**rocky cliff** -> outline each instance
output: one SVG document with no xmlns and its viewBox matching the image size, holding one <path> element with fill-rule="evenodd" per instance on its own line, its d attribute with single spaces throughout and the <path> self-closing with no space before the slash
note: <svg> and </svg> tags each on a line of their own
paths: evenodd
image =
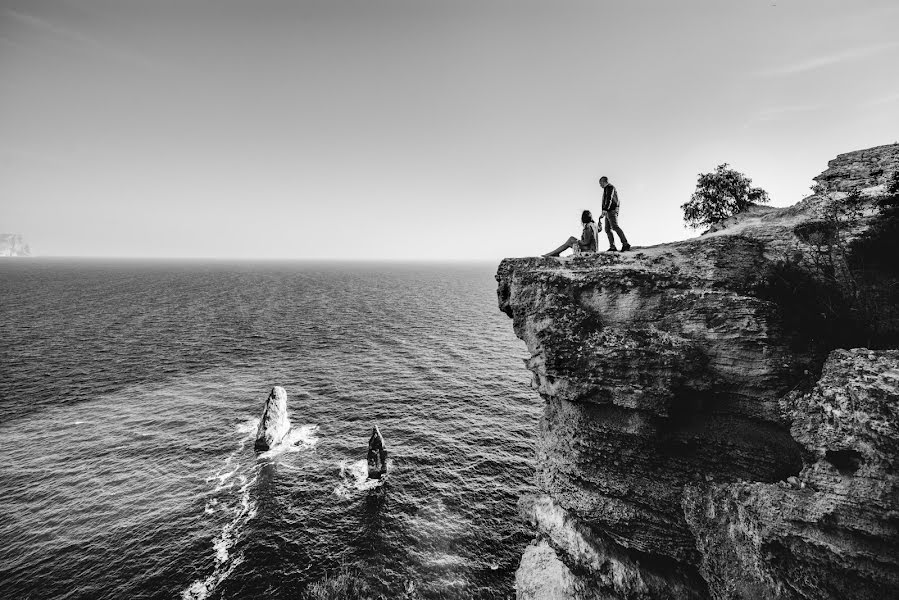
<svg viewBox="0 0 899 600">
<path fill-rule="evenodd" d="M 870 198 L 853 207 L 850 218 L 835 210 L 850 191 L 881 185 L 899 165 L 899 144 L 841 155 L 819 179 L 820 193 L 788 208 L 757 208 L 696 239 L 619 254 L 586 255 L 568 259 L 504 259 L 497 274 L 499 303 L 531 354 L 525 363 L 546 406 L 537 439 L 537 495 L 520 501 L 521 514 L 535 526 L 536 538 L 525 552 L 515 579 L 519 598 L 876 598 L 899 595 L 899 476 L 899 353 L 887 350 L 834 350 L 842 344 L 890 346 L 899 331 L 895 310 L 869 310 L 895 297 L 867 291 L 857 250 L 883 217 Z M 889 260 L 874 279 L 895 291 L 899 273 Z"/>
<path fill-rule="evenodd" d="M 899 171 L 899 155 L 896 151 L 897 143 L 838 155 L 835 159 L 829 161 L 827 170 L 814 178 L 821 192 L 849 191 L 877 186 L 885 184 L 890 174 Z"/>
<path fill-rule="evenodd" d="M 0 257 L 24 257 L 31 256 L 31 251 L 29 245 L 25 243 L 23 237 L 19 234 L 0 234 Z"/>
</svg>

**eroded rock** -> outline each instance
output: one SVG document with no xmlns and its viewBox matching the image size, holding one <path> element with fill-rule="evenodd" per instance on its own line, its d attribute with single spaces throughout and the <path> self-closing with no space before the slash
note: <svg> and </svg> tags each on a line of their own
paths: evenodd
<svg viewBox="0 0 899 600">
<path fill-rule="evenodd" d="M 853 513 L 858 526 L 829 528 L 843 542 L 803 541 L 802 523 L 819 523 L 804 512 L 851 496 L 809 478 L 810 455 L 851 488 L 843 472 L 863 473 L 873 442 L 859 430 L 832 432 L 821 407 L 794 391 L 814 380 L 835 344 L 833 317 L 794 291 L 809 282 L 826 292 L 828 284 L 841 293 L 854 289 L 849 270 L 814 273 L 819 256 L 804 232 L 824 218 L 827 204 L 845 197 L 845 191 L 877 182 L 888 173 L 857 176 L 828 196 L 814 195 L 788 208 L 761 207 L 734 218 L 702 237 L 619 254 L 584 255 L 570 259 L 530 258 L 504 260 L 497 271 L 498 301 L 531 354 L 525 363 L 546 406 L 536 441 L 538 499 L 522 503 L 538 537 L 523 558 L 516 580 L 520 597 L 540 597 L 542 581 L 560 598 L 792 597 L 786 582 L 818 558 L 802 597 L 840 597 L 823 583 L 824 570 L 862 591 L 856 597 L 875 598 L 874 587 L 853 584 L 853 572 L 881 570 L 864 576 L 896 595 L 885 536 L 899 514 L 877 491 L 896 494 L 882 475 L 893 463 L 877 463 L 864 502 L 846 505 L 844 521 Z M 879 215 L 868 200 L 847 236 L 862 236 Z M 875 149 L 878 164 L 899 164 L 899 144 Z M 899 328 L 895 310 L 883 310 L 877 326 L 894 337 Z M 759 563 L 767 553 L 796 564 L 779 572 Z M 879 420 L 858 416 L 882 429 L 896 425 L 895 412 Z M 854 563 L 839 547 L 841 542 L 871 560 Z M 758 543 L 767 527 L 784 548 Z M 844 414 L 843 402 L 835 400 L 827 419 Z M 857 444 L 824 442 L 828 438 L 862 440 Z M 896 446 L 885 446 L 879 456 L 896 455 Z M 739 544 L 761 549 L 736 555 Z M 785 508 L 790 497 L 796 506 L 795 515 Z M 740 569 L 759 576 L 732 577 Z M 800 420 L 796 411 L 820 416 Z M 868 377 L 887 367 L 880 361 Z M 727 588 L 721 581 L 742 581 Z"/>
<path fill-rule="evenodd" d="M 284 387 L 274 386 L 271 391 L 265 403 L 264 409 L 258 426 L 254 448 L 263 451 L 268 450 L 282 441 L 291 428 L 291 423 L 288 417 L 287 406 L 287 395 Z"/>
<path fill-rule="evenodd" d="M 878 186 L 886 183 L 888 175 L 899 170 L 899 154 L 896 150 L 899 144 L 892 144 L 840 154 L 834 159 L 828 162 L 828 169 L 813 179 L 826 191 L 836 191 L 847 192 L 857 189 Z"/>
<path fill-rule="evenodd" d="M 703 574 L 718 598 L 895 598 L 899 589 L 899 423 L 899 351 L 875 351 L 858 349 L 833 351 L 825 365 L 821 379 L 811 392 L 788 394 L 782 404 L 792 420 L 791 433 L 805 450 L 806 464 L 793 484 L 740 483 L 689 487 L 684 496 L 685 513 L 701 552 Z"/>
</svg>

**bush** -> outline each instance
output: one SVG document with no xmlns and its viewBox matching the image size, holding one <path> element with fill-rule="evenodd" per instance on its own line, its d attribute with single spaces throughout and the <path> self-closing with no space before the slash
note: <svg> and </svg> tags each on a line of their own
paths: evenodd
<svg viewBox="0 0 899 600">
<path fill-rule="evenodd" d="M 714 224 L 743 211 L 753 204 L 769 202 L 768 194 L 763 189 L 751 187 L 751 180 L 743 174 L 730 168 L 726 163 L 718 166 L 714 172 L 699 175 L 696 190 L 692 195 L 690 201 L 682 205 L 685 223 L 692 228 L 698 228 Z"/>
<path fill-rule="evenodd" d="M 899 174 L 894 174 L 888 183 L 886 193 L 867 201 L 858 191 L 825 199 L 819 219 L 802 223 L 794 227 L 794 233 L 803 244 L 795 254 L 776 263 L 761 294 L 775 300 L 785 313 L 786 320 L 807 344 L 827 351 L 835 347 L 895 347 L 899 342 L 899 255 Z M 869 227 L 859 234 L 859 228 L 866 223 Z M 868 216 L 873 204 L 877 214 Z"/>
</svg>

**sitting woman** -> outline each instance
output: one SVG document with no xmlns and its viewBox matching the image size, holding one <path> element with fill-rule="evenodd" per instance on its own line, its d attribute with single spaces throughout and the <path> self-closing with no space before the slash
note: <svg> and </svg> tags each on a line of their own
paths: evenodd
<svg viewBox="0 0 899 600">
<path fill-rule="evenodd" d="M 572 236 L 558 248 L 549 253 L 542 255 L 544 257 L 558 257 L 565 249 L 572 248 L 575 254 L 583 252 L 597 252 L 597 227 L 589 210 L 583 210 L 581 220 L 583 227 L 582 235 L 580 240 Z"/>
</svg>

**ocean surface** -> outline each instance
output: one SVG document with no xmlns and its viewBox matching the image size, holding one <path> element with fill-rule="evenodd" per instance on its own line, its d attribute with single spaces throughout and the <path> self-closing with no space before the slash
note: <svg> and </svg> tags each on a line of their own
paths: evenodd
<svg viewBox="0 0 899 600">
<path fill-rule="evenodd" d="M 390 598 L 512 598 L 514 571 L 531 534 L 517 516 L 516 499 L 533 486 L 535 432 L 541 407 L 522 362 L 527 351 L 496 306 L 494 265 L 276 262 L 170 262 L 29 259 L 0 261 L 0 598 L 300 598 L 309 584 L 343 569 L 359 576 L 375 593 Z M 253 439 L 265 399 L 274 384 L 286 388 L 293 429 L 286 443 L 262 455 L 253 451 Z M 389 450 L 389 476 L 379 485 L 365 479 L 366 440 L 377 422 Z"/>
</svg>

